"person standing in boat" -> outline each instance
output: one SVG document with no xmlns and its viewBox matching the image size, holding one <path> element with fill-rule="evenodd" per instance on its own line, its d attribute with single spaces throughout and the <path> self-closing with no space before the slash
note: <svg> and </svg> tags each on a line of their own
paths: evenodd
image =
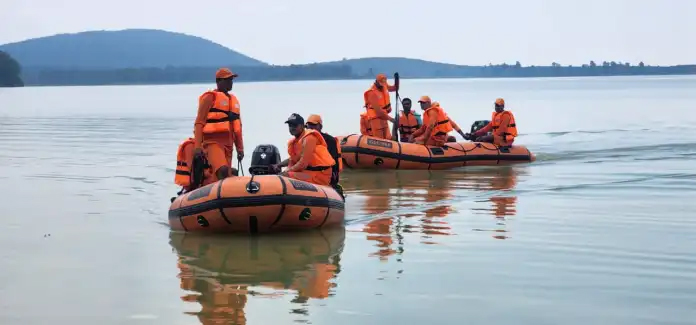
<svg viewBox="0 0 696 325">
<path fill-rule="evenodd" d="M 288 168 L 280 175 L 320 185 L 331 185 L 333 171 L 332 167 L 337 163 L 329 152 L 327 142 L 321 134 L 315 130 L 305 128 L 305 122 L 303 117 L 294 112 L 286 121 L 290 134 L 294 136 L 288 141 L 288 152 L 289 158 L 278 164 L 273 166 L 273 170 L 279 170 L 280 166 Z"/>
<path fill-rule="evenodd" d="M 389 85 L 385 74 L 378 74 L 374 83 L 368 90 L 364 92 L 364 101 L 367 112 L 367 119 L 369 127 L 373 136 L 382 139 L 391 140 L 392 136 L 388 122 L 396 123 L 394 118 L 389 115 L 392 111 L 389 92 L 393 92 L 399 90 L 399 83 L 398 74 L 395 74 L 397 78 L 394 85 Z"/>
<path fill-rule="evenodd" d="M 316 114 L 313 114 L 308 117 L 305 128 L 318 131 L 324 139 L 327 145 L 327 149 L 333 159 L 334 159 L 335 163 L 332 167 L 332 175 L 330 185 L 337 187 L 340 177 L 339 176 L 343 169 L 341 154 L 342 154 L 340 145 L 338 139 L 322 131 L 323 127 L 323 122 L 321 116 Z"/>
<path fill-rule="evenodd" d="M 420 106 L 424 110 L 423 119 L 423 125 L 410 136 L 409 142 L 428 145 L 438 146 L 442 146 L 447 142 L 452 142 L 451 137 L 448 137 L 448 132 L 455 130 L 465 139 L 465 134 L 461 129 L 446 113 L 440 106 L 438 102 L 432 102 L 429 96 L 421 96 L 419 100 Z"/>
<path fill-rule="evenodd" d="M 399 121 L 399 133 L 401 142 L 410 142 L 410 135 L 414 133 L 421 126 L 417 118 L 411 109 L 412 105 L 412 102 L 410 98 L 404 98 L 402 101 L 403 109 L 400 114 Z"/>
<path fill-rule="evenodd" d="M 475 139 L 476 142 L 483 142 L 492 143 L 499 146 L 511 146 L 515 138 L 518 134 L 514 115 L 509 111 L 505 111 L 505 102 L 503 98 L 497 98 L 494 103 L 494 111 L 492 114 L 491 121 L 485 126 L 474 133 L 468 135 L 468 138 Z M 484 135 L 490 131 L 492 131 L 492 135 Z"/>
<path fill-rule="evenodd" d="M 218 180 L 237 174 L 237 170 L 231 167 L 233 148 L 233 144 L 236 148 L 237 158 L 240 162 L 244 156 L 242 129 L 239 101 L 235 95 L 230 93 L 233 85 L 233 79 L 239 76 L 226 68 L 220 68 L 215 74 L 217 89 L 207 91 L 200 96 L 197 116 L 194 125 L 194 134 L 195 142 L 194 157 L 205 157 L 217 179 Z"/>
</svg>

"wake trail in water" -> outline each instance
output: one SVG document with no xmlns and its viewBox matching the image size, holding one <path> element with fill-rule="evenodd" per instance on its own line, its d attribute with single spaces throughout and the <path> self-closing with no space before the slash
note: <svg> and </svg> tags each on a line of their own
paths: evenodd
<svg viewBox="0 0 696 325">
<path fill-rule="evenodd" d="M 589 159 L 603 158 L 605 159 L 633 157 L 636 160 L 654 160 L 677 159 L 691 159 L 696 158 L 696 142 L 689 142 L 685 143 L 670 143 L 647 145 L 639 145 L 623 147 L 615 147 L 590 150 L 566 150 L 548 153 L 544 152 L 535 153 L 538 163 L 545 163 L 562 161 L 585 160 L 589 162 L 594 162 Z M 642 157 L 647 154 L 660 154 L 660 157 Z"/>
<path fill-rule="evenodd" d="M 520 133 L 520 136 L 537 135 L 556 137 L 567 135 L 578 134 L 602 134 L 618 132 L 636 132 L 655 131 L 648 128 L 642 128 L 638 129 L 616 129 L 594 130 L 587 130 L 565 131 L 559 131 L 539 133 Z"/>
<path fill-rule="evenodd" d="M 696 128 L 679 126 L 662 126 L 653 128 L 625 128 L 590 130 L 558 131 L 526 134 L 531 142 L 529 148 L 535 153 L 537 160 L 535 164 L 546 164 L 564 161 L 583 161 L 587 163 L 596 163 L 611 160 L 676 160 L 693 159 L 696 155 L 696 132 Z M 666 136 L 660 143 L 653 134 Z M 681 134 L 685 137 L 676 136 Z"/>
</svg>

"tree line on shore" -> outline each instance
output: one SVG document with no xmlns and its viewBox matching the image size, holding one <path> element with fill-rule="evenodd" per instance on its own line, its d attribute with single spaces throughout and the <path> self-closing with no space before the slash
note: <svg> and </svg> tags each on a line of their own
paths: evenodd
<svg viewBox="0 0 696 325">
<path fill-rule="evenodd" d="M 6 53 L 0 51 L 0 86 L 47 85 L 105 85 L 128 84 L 173 84 L 210 82 L 215 70 L 220 67 L 179 67 L 108 69 L 67 69 L 32 67 L 21 68 L 18 62 Z M 405 66 L 404 71 L 398 71 L 402 78 L 437 78 L 548 77 L 650 75 L 673 75 L 696 74 L 696 65 L 658 66 L 649 66 L 641 62 L 637 65 L 611 61 L 598 64 L 593 61 L 579 66 L 563 66 L 555 61 L 549 66 L 523 66 L 519 61 L 514 64 L 505 64 L 478 66 L 461 66 L 453 65 L 443 66 L 436 63 L 430 68 L 421 65 L 411 68 Z M 355 79 L 371 79 L 379 72 L 393 73 L 389 71 L 381 71 L 379 66 L 362 72 L 355 72 L 351 64 L 338 61 L 333 63 L 318 63 L 302 65 L 276 66 L 230 66 L 240 76 L 238 81 L 277 81 Z"/>
</svg>

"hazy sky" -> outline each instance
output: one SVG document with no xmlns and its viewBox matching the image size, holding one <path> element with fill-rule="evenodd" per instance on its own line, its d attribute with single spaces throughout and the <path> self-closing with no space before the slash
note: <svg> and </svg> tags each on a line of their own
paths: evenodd
<svg viewBox="0 0 696 325">
<path fill-rule="evenodd" d="M 464 0 L 356 0 L 344 1 L 288 0 L 169 1 L 159 0 L 0 0 L 0 44 L 60 33 L 69 33 L 87 30 L 142 28 L 164 29 L 203 37 L 263 61 L 276 64 L 304 63 L 370 56 L 402 56 L 444 62 L 475 65 L 519 61 L 524 65 L 547 64 L 555 61 L 565 65 L 607 60 L 663 64 L 696 63 L 696 0 L 690 0 L 557 0 L 553 1 L 531 0 L 468 1 Z"/>
</svg>

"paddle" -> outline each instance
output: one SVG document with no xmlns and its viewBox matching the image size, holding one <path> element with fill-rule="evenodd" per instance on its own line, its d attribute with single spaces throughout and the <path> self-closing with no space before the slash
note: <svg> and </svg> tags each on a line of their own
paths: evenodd
<svg viewBox="0 0 696 325">
<path fill-rule="evenodd" d="M 395 92 L 395 121 L 393 124 L 393 130 L 392 132 L 394 141 L 400 142 L 400 138 L 398 133 L 399 119 L 400 114 L 399 113 L 399 88 L 398 86 Z M 399 75 L 397 71 L 396 73 L 394 73 L 395 84 L 400 86 L 399 81 Z"/>
</svg>

